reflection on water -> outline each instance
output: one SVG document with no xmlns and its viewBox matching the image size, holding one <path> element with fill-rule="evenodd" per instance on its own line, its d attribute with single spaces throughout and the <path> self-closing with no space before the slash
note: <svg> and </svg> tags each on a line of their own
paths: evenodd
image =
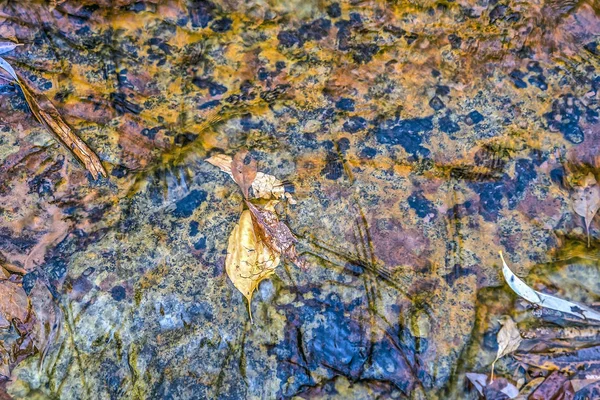
<svg viewBox="0 0 600 400">
<path fill-rule="evenodd" d="M 515 272 L 537 290 L 594 307 L 598 301 L 598 220 L 591 218 L 588 245 L 585 220 L 573 210 L 572 195 L 590 172 L 599 180 L 598 74 L 600 21 L 593 1 L 429 1 L 390 3 L 379 1 L 99 1 L 40 1 L 0 3 L 0 36 L 25 44 L 5 57 L 36 91 L 44 93 L 102 161 L 110 177 L 96 181 L 34 120 L 19 89 L 9 83 L 0 84 L 0 211 L 0 246 L 7 283 L 25 289 L 33 310 L 26 324 L 0 325 L 0 381 L 11 398 L 429 398 L 477 398 L 477 391 L 464 380 L 467 372 L 487 374 L 496 355 L 500 315 L 511 315 L 525 338 L 517 354 L 497 361 L 495 374 L 521 387 L 542 376 L 540 393 L 576 392 L 593 397 L 597 364 L 597 326 L 521 301 L 503 282 L 498 251 L 502 251 Z M 228 176 L 203 160 L 218 153 L 233 154 L 249 148 L 261 171 L 281 179 L 298 202 L 282 209 L 282 218 L 297 237 L 306 268 L 285 262 L 261 285 L 252 302 L 254 325 L 250 324 L 244 298 L 229 281 L 224 266 L 229 234 L 240 216 L 243 195 Z M 567 359 L 544 363 L 559 348 Z"/>
</svg>

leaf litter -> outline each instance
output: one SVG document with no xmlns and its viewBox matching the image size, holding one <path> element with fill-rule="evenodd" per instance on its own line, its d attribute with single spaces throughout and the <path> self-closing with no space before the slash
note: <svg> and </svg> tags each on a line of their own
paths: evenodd
<svg viewBox="0 0 600 400">
<path fill-rule="evenodd" d="M 563 399 L 596 398 L 597 390 L 600 385 L 600 346 L 596 346 L 597 329 L 585 329 L 586 325 L 595 326 L 596 321 L 600 320 L 600 313 L 590 307 L 569 301 L 534 290 L 513 273 L 500 253 L 503 265 L 503 274 L 507 283 L 518 296 L 540 307 L 540 310 L 549 309 L 566 314 L 561 323 L 562 328 L 551 330 L 536 323 L 528 330 L 519 330 L 511 317 L 504 315 L 499 320 L 502 326 L 497 335 L 498 347 L 496 356 L 491 367 L 491 377 L 489 382 L 484 374 L 469 371 L 465 376 L 484 399 L 512 398 L 522 400 Z M 513 372 L 513 378 L 520 375 L 517 383 L 513 384 L 504 377 L 494 377 L 494 368 L 496 361 L 510 354 L 516 361 L 516 368 Z M 569 323 L 576 323 L 584 328 L 569 327 Z M 577 317 L 570 319 L 566 316 Z"/>
<path fill-rule="evenodd" d="M 107 177 L 107 173 L 98 157 L 87 145 L 83 140 L 76 135 L 47 97 L 41 94 L 36 94 L 32 91 L 24 80 L 20 78 L 12 66 L 4 59 L 0 56 L 0 68 L 4 69 L 21 89 L 27 103 L 34 116 L 47 130 L 54 134 L 61 144 L 65 147 L 79 160 L 95 179 L 101 176 Z M 3 41 L 0 44 L 0 54 L 6 53 L 21 45 L 11 42 Z"/>
<path fill-rule="evenodd" d="M 303 267 L 303 263 L 299 258 L 295 248 L 297 240 L 285 223 L 280 220 L 275 208 L 282 199 L 291 199 L 285 191 L 283 183 L 274 176 L 262 173 L 257 171 L 257 162 L 247 150 L 242 150 L 232 158 L 225 155 L 216 155 L 205 160 L 231 176 L 243 193 L 246 208 L 242 211 L 239 221 L 234 228 L 229 237 L 226 261 L 226 272 L 234 285 L 244 296 L 248 302 L 249 315 L 252 322 L 251 302 L 253 294 L 262 280 L 271 276 L 283 257 Z"/>
<path fill-rule="evenodd" d="M 506 263 L 501 252 L 500 255 L 503 265 L 503 274 L 506 281 L 513 291 L 518 295 L 528 301 L 539 306 L 562 312 L 568 314 L 573 315 L 585 320 L 589 319 L 593 320 L 600 321 L 600 313 L 584 305 L 561 299 L 557 297 L 540 292 L 535 290 L 530 287 L 522 280 L 513 273 Z"/>
</svg>

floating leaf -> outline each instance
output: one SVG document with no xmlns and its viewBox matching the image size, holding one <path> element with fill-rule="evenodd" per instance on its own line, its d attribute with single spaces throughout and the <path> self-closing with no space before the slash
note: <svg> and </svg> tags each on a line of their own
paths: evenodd
<svg viewBox="0 0 600 400">
<path fill-rule="evenodd" d="M 518 348 L 522 340 L 518 329 L 515 323 L 510 316 L 502 316 L 499 321 L 502 326 L 497 335 L 498 349 L 496 359 L 493 361 L 491 370 L 491 381 L 494 381 L 494 368 L 496 361 L 503 357 L 516 351 Z"/>
<path fill-rule="evenodd" d="M 291 204 L 295 204 L 295 202 L 291 196 L 286 196 L 286 194 L 283 182 L 272 175 L 261 172 L 257 172 L 251 186 L 252 192 L 251 198 L 266 199 L 287 199 Z M 206 159 L 206 161 L 222 170 L 233 178 L 232 171 L 232 165 L 233 159 L 227 155 L 219 154 Z"/>
<path fill-rule="evenodd" d="M 19 80 L 19 84 L 30 108 L 36 119 L 46 127 L 46 129 L 55 134 L 61 143 L 74 154 L 74 155 L 85 167 L 92 175 L 95 180 L 100 176 L 106 177 L 107 174 L 99 159 L 95 153 L 86 145 L 84 141 L 77 136 L 67 124 L 52 103 L 44 96 L 36 97 L 33 93 L 23 81 Z"/>
<path fill-rule="evenodd" d="M 547 308 L 576 316 L 583 319 L 591 319 L 600 321 L 600 313 L 586 306 L 558 298 L 554 296 L 545 294 L 534 290 L 512 272 L 506 263 L 501 252 L 500 254 L 503 264 L 503 274 L 506 281 L 511 288 L 517 295 L 534 304 Z"/>
<path fill-rule="evenodd" d="M 248 300 L 249 311 L 251 319 L 251 299 L 254 291 L 262 280 L 273 274 L 275 267 L 279 264 L 281 255 L 285 256 L 301 265 L 295 250 L 295 244 L 297 240 L 286 225 L 279 220 L 274 208 L 280 201 L 271 199 L 264 205 L 256 205 L 249 201 L 249 188 L 253 187 L 253 194 L 259 198 L 268 199 L 275 197 L 284 197 L 285 192 L 281 181 L 269 175 L 257 172 L 256 162 L 246 150 L 236 154 L 233 159 L 224 155 L 216 155 L 206 160 L 231 176 L 241 189 L 248 209 L 241 214 L 239 222 L 229 237 L 228 252 L 226 263 L 227 273 L 234 284 Z M 281 187 L 281 192 L 276 186 Z"/>
<path fill-rule="evenodd" d="M 589 228 L 594 217 L 600 208 L 600 189 L 593 174 L 589 173 L 584 180 L 583 185 L 578 187 L 572 197 L 573 208 L 577 214 L 583 217 L 585 221 L 588 243 L 588 248 L 590 244 L 590 239 Z"/>
<path fill-rule="evenodd" d="M 233 178 L 241 189 L 246 199 L 248 198 L 249 190 L 257 174 L 257 163 L 248 152 L 245 150 L 237 153 L 234 157 L 231 166 L 231 173 Z"/>
<path fill-rule="evenodd" d="M 26 321 L 29 313 L 29 301 L 25 292 L 20 285 L 9 280 L 0 281 L 0 328 L 9 328 L 13 320 Z"/>
<path fill-rule="evenodd" d="M 226 259 L 226 270 L 229 277 L 235 286 L 246 298 L 248 302 L 248 307 L 251 320 L 252 320 L 251 305 L 252 296 L 261 281 L 273 274 L 280 261 L 280 255 L 267 246 L 256 234 L 250 210 L 244 210 L 241 215 L 238 223 L 230 234 Z"/>
<path fill-rule="evenodd" d="M 218 154 L 205 160 L 207 162 L 219 168 L 224 172 L 225 172 L 233 178 L 231 170 L 231 165 L 233 161 L 231 157 L 223 154 Z"/>
</svg>

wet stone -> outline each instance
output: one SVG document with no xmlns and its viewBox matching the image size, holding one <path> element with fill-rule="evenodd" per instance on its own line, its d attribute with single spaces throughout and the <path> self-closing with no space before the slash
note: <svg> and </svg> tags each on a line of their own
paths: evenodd
<svg viewBox="0 0 600 400">
<path fill-rule="evenodd" d="M 4 55 L 37 94 L 45 94 L 72 129 L 99 157 L 109 176 L 95 180 L 32 114 L 20 88 L 0 81 L 0 261 L 26 270 L 21 286 L 37 305 L 41 289 L 52 306 L 36 314 L 40 319 L 59 316 L 38 332 L 55 333 L 50 346 L 6 358 L 6 352 L 23 344 L 16 329 L 1 332 L 0 360 L 11 360 L 9 381 L 0 376 L 0 399 L 5 389 L 11 398 L 137 398 L 194 399 L 354 398 L 475 399 L 478 395 L 464 380 L 466 371 L 488 375 L 498 347 L 499 316 L 512 315 L 524 334 L 565 332 L 572 325 L 557 312 L 534 310 L 503 283 L 498 252 L 502 252 L 517 274 L 539 289 L 590 305 L 597 301 L 597 219 L 592 219 L 588 246 L 584 219 L 575 213 L 570 199 L 574 174 L 598 173 L 599 78 L 596 73 L 598 12 L 590 2 L 479 1 L 399 6 L 358 2 L 166 0 L 162 1 L 98 0 L 35 1 L 0 4 L 2 36 L 24 44 Z M 269 278 L 261 282 L 250 304 L 233 284 L 226 267 L 230 235 L 245 205 L 242 193 L 229 175 L 204 160 L 215 155 L 233 156 L 245 148 L 256 158 L 258 171 L 275 176 L 293 201 L 279 199 L 278 218 L 295 234 L 302 264 L 285 256 Z M 498 379 L 531 379 L 511 354 L 496 362 Z M 572 372 L 588 374 L 595 352 Z M 581 341 L 560 339 L 565 347 Z M 598 348 L 590 334 L 584 342 Z"/>
</svg>

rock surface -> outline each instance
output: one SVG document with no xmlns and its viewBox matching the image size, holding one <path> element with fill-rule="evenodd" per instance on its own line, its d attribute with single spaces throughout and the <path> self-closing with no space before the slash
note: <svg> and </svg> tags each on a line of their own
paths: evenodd
<svg viewBox="0 0 600 400">
<path fill-rule="evenodd" d="M 464 368 L 490 364 L 496 349 L 484 340 L 494 328 L 480 301 L 488 295 L 509 309 L 515 297 L 503 287 L 498 251 L 503 250 L 519 275 L 525 275 L 533 265 L 549 262 L 566 240 L 586 242 L 585 227 L 571 208 L 563 178 L 578 164 L 597 168 L 600 143 L 598 107 L 600 18 L 588 2 L 424 1 L 410 3 L 232 0 L 143 1 L 65 0 L 53 7 L 45 2 L 5 2 L 0 5 L 0 36 L 24 43 L 6 58 L 36 90 L 45 94 L 104 163 L 110 178 L 95 181 L 33 118 L 20 91 L 11 83 L 0 84 L 0 249 L 6 260 L 27 270 L 22 284 L 28 294 L 38 282 L 48 285 L 62 321 L 44 359 L 29 357 L 14 369 L 6 391 L 14 398 L 218 398 L 222 399 L 261 398 L 476 398 L 464 385 Z M 243 197 L 230 177 L 202 160 L 220 151 L 233 156 L 241 148 L 251 149 L 260 170 L 283 180 L 298 202 L 285 208 L 285 220 L 299 239 L 306 269 L 285 262 L 270 280 L 262 283 L 252 302 L 254 325 L 250 324 L 245 301 L 226 276 L 224 264 L 229 234 L 239 217 Z M 596 300 L 600 289 L 592 284 L 584 301 Z M 600 235 L 596 221 L 589 229 L 593 238 Z"/>
</svg>

